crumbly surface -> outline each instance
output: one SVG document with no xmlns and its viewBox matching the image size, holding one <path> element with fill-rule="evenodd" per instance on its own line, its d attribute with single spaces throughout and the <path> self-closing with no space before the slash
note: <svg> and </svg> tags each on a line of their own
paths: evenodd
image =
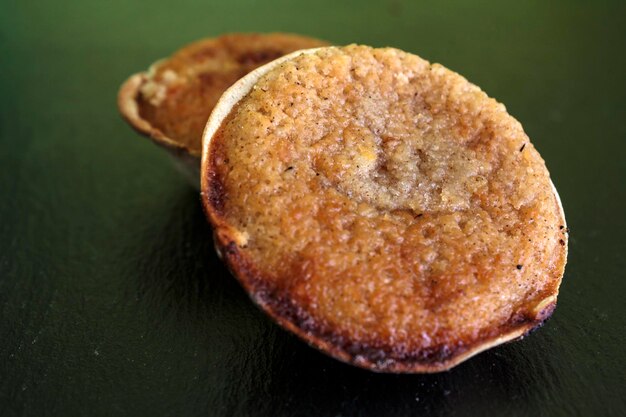
<svg viewBox="0 0 626 417">
<path fill-rule="evenodd" d="M 429 351 L 463 349 L 493 337 L 521 321 L 537 319 L 536 304 L 557 292 L 565 261 L 565 228 L 544 162 L 514 118 L 497 102 L 456 73 L 394 48 L 378 49 L 354 45 L 341 48 L 326 48 L 314 54 L 298 56 L 261 77 L 250 93 L 234 107 L 211 143 L 211 193 L 219 227 L 227 228 L 240 256 L 255 272 L 246 277 L 251 287 L 266 288 L 298 310 L 299 328 L 325 339 L 346 341 L 364 351 L 374 348 L 397 360 Z"/>
<path fill-rule="evenodd" d="M 141 116 L 172 139 L 184 145 L 192 154 L 199 155 L 201 150 L 201 136 L 207 120 L 213 108 L 224 91 L 245 74 L 270 61 L 293 51 L 325 45 L 326 43 L 316 39 L 291 34 L 232 34 L 213 39 L 202 40 L 187 46 L 179 51 L 170 58 L 156 65 L 140 89 L 139 100 L 139 108 Z"/>
</svg>

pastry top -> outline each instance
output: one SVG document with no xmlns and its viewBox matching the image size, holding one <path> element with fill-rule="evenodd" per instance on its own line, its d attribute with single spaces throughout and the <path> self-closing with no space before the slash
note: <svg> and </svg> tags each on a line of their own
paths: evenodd
<svg viewBox="0 0 626 417">
<path fill-rule="evenodd" d="M 137 96 L 140 117 L 145 120 L 169 138 L 185 148 L 193 155 L 200 156 L 202 132 L 212 109 L 224 91 L 240 78 L 252 70 L 277 58 L 294 51 L 328 44 L 313 38 L 290 34 L 275 33 L 273 34 L 228 34 L 217 38 L 198 41 L 183 48 L 170 57 L 155 64 L 146 75 L 139 88 Z"/>
<path fill-rule="evenodd" d="M 337 358 L 376 370 L 402 372 L 426 372 L 447 369 L 474 353 L 517 336 L 539 324 L 552 313 L 565 264 L 567 235 L 564 216 L 544 162 L 519 124 L 503 107 L 457 73 L 397 49 L 353 46 L 321 48 L 312 53 L 298 54 L 264 72 L 244 97 L 236 103 L 206 145 L 203 165 L 204 203 L 229 266 L 258 303 L 281 324 Z"/>
</svg>

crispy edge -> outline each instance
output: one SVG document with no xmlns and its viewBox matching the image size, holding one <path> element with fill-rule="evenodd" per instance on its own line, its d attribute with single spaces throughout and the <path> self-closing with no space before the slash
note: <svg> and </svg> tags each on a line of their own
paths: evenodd
<svg viewBox="0 0 626 417">
<path fill-rule="evenodd" d="M 444 344 L 424 349 L 420 347 L 409 350 L 402 349 L 398 350 L 391 346 L 385 346 L 383 341 L 356 341 L 340 334 L 334 329 L 326 327 L 292 301 L 289 294 L 271 286 L 268 281 L 258 270 L 237 244 L 237 233 L 227 223 L 220 212 L 218 199 L 223 198 L 217 193 L 208 198 L 205 194 L 203 199 L 205 210 L 214 220 L 214 242 L 217 252 L 254 302 L 282 327 L 292 332 L 312 346 L 341 361 L 363 368 L 378 372 L 401 373 L 434 373 L 448 370 L 477 354 L 496 346 L 522 337 L 543 324 L 552 314 L 556 306 L 559 285 L 563 275 L 566 257 L 566 252 L 555 270 L 555 279 L 559 282 L 553 287 L 557 290 L 547 296 L 528 312 L 510 317 L 508 321 L 490 330 L 487 335 L 471 342 L 461 340 L 455 345 Z M 554 250 L 558 251 L 561 244 L 557 243 Z M 210 181 L 219 181 L 215 175 Z M 558 202 L 558 193 L 554 197 Z"/>
</svg>

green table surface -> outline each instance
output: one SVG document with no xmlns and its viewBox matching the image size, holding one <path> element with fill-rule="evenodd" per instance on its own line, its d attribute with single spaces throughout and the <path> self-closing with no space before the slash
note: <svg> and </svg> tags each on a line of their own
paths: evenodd
<svg viewBox="0 0 626 417">
<path fill-rule="evenodd" d="M 539 1 L 288 1 L 72 1 L 1 1 L 0 15 L 0 415 L 5 416 L 409 416 L 626 416 L 626 247 L 625 243 L 626 187 L 626 11 L 625 2 Z M 570 254 L 556 312 L 545 326 L 522 341 L 490 350 L 448 372 L 431 375 L 384 375 L 353 368 L 322 355 L 276 326 L 260 312 L 213 254 L 210 231 L 200 207 L 199 197 L 161 151 L 132 131 L 120 118 L 114 103 L 118 86 L 127 77 L 189 41 L 230 31 L 290 31 L 321 37 L 338 44 L 357 43 L 398 47 L 455 69 L 503 103 L 518 118 L 547 163 L 562 198 L 571 232 Z"/>
</svg>

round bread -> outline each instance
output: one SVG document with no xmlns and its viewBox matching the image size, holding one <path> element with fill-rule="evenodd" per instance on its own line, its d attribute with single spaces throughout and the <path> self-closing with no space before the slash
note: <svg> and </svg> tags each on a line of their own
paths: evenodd
<svg viewBox="0 0 626 417">
<path fill-rule="evenodd" d="M 241 79 L 222 96 L 205 128 L 201 178 L 203 205 L 215 232 L 215 242 L 228 265 L 255 302 L 278 323 L 331 356 L 354 365 L 382 372 L 435 372 L 445 370 L 483 350 L 524 335 L 552 314 L 566 263 L 567 231 L 563 210 L 544 163 L 520 125 L 501 105 L 456 73 L 398 49 L 349 45 L 296 52 L 258 69 Z"/>
<path fill-rule="evenodd" d="M 148 71 L 133 75 L 122 85 L 118 97 L 118 106 L 123 116 L 133 128 L 170 150 L 184 166 L 190 169 L 193 180 L 197 184 L 202 142 L 202 133 L 211 111 L 224 91 L 240 78 L 252 70 L 288 53 L 301 49 L 327 45 L 324 41 L 298 35 L 277 33 L 269 34 L 240 34 L 236 33 L 195 42 L 182 48 L 169 58 L 155 62 Z"/>
</svg>

